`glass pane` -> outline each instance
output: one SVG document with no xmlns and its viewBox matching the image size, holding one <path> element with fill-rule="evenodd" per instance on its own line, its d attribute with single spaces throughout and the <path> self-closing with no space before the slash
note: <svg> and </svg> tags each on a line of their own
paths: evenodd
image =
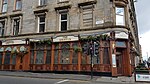
<svg viewBox="0 0 150 84">
<path fill-rule="evenodd" d="M 73 51 L 75 52 L 73 52 L 72 63 L 74 64 L 78 64 L 78 52 Z M 73 49 L 78 47 L 78 43 L 76 42 L 75 41 L 72 45 Z"/>
<path fill-rule="evenodd" d="M 116 45 L 116 47 L 126 47 L 126 46 L 125 42 L 118 42 L 117 40 Z"/>
<path fill-rule="evenodd" d="M 40 24 L 39 32 L 44 32 L 45 30 L 45 24 Z"/>
<path fill-rule="evenodd" d="M 55 49 L 59 49 L 59 43 L 55 43 L 54 46 L 55 44 Z"/>
<path fill-rule="evenodd" d="M 67 21 L 63 21 L 62 23 L 61 21 L 61 31 L 63 31 L 67 30 Z"/>
<path fill-rule="evenodd" d="M 7 3 L 8 1 L 9 0 L 4 0 L 3 3 Z"/>
<path fill-rule="evenodd" d="M 67 20 L 67 14 L 61 14 L 61 20 Z"/>
<path fill-rule="evenodd" d="M 30 63 L 30 64 L 34 64 L 34 51 L 31 51 Z"/>
<path fill-rule="evenodd" d="M 16 62 L 16 54 L 13 54 L 12 59 L 12 64 L 14 64 L 15 66 Z"/>
<path fill-rule="evenodd" d="M 44 62 L 44 51 L 36 51 L 36 64 L 43 64 Z"/>
<path fill-rule="evenodd" d="M 10 64 L 10 57 L 11 53 L 9 52 L 8 51 L 5 55 L 4 62 L 4 64 Z"/>
<path fill-rule="evenodd" d="M 42 22 L 45 22 L 45 16 L 39 16 L 40 20 L 40 24 Z"/>
<path fill-rule="evenodd" d="M 2 64 L 3 53 L 0 53 L 0 64 Z"/>
<path fill-rule="evenodd" d="M 16 10 L 21 9 L 22 8 L 22 4 L 21 0 L 17 0 L 16 5 Z"/>
<path fill-rule="evenodd" d="M 7 4 L 4 4 L 3 7 L 2 12 L 7 12 Z"/>
<path fill-rule="evenodd" d="M 63 43 L 61 47 L 62 51 L 61 49 L 61 54 L 60 57 L 61 55 L 60 63 L 63 64 L 69 64 L 70 62 L 70 47 L 69 43 Z"/>
<path fill-rule="evenodd" d="M 68 49 L 64 49 L 61 51 L 61 55 L 60 64 L 69 64 L 70 62 L 70 51 Z"/>
<path fill-rule="evenodd" d="M 51 62 L 51 51 L 47 51 L 46 60 L 46 64 L 50 64 Z"/>
<path fill-rule="evenodd" d="M 58 52 L 60 51 L 56 50 L 55 51 L 54 60 L 54 64 L 58 64 L 58 57 L 59 53 Z"/>
<path fill-rule="evenodd" d="M 116 7 L 116 14 L 121 15 L 125 16 L 124 15 L 124 8 L 122 8 Z"/>
<path fill-rule="evenodd" d="M 36 49 L 39 50 L 39 49 L 43 50 L 44 48 L 44 44 L 42 44 L 36 43 Z"/>
<path fill-rule="evenodd" d="M 110 61 L 109 56 L 109 49 L 108 48 L 104 48 L 103 53 L 103 64 L 110 64 L 109 59 Z"/>
<path fill-rule="evenodd" d="M 125 25 L 124 18 L 124 16 L 118 15 L 116 15 L 116 25 Z"/>
</svg>

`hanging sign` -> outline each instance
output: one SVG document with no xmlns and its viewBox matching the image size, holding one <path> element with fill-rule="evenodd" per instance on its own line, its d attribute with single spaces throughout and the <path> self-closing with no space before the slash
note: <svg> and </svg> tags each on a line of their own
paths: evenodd
<svg viewBox="0 0 150 84">
<path fill-rule="evenodd" d="M 72 36 L 59 36 L 61 37 L 57 37 L 53 39 L 53 42 L 59 42 L 72 41 L 78 41 L 80 39 L 78 37 Z"/>
<path fill-rule="evenodd" d="M 114 54 L 112 54 L 112 67 L 116 67 L 116 55 Z"/>
</svg>

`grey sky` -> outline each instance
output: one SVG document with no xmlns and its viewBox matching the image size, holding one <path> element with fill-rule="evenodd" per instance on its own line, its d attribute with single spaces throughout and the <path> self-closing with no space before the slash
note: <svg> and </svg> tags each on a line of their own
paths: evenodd
<svg viewBox="0 0 150 84">
<path fill-rule="evenodd" d="M 150 27 L 149 29 L 150 25 L 150 16 L 149 18 L 150 12 L 150 3 L 149 5 L 150 1 L 150 0 L 137 0 L 137 2 L 135 3 L 137 15 L 138 25 L 139 33 L 140 35 L 145 33 L 149 31 L 150 31 Z"/>
</svg>

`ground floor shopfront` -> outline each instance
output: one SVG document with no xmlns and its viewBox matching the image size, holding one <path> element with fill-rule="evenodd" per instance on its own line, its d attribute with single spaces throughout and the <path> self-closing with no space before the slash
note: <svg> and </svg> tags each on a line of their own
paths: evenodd
<svg viewBox="0 0 150 84">
<path fill-rule="evenodd" d="M 13 70 L 34 71 L 57 71 L 86 72 L 90 72 L 91 70 L 91 54 L 89 54 L 89 48 L 91 40 L 91 38 L 85 39 L 86 38 L 81 39 L 79 36 L 74 38 L 74 36 L 68 39 L 69 38 L 65 36 L 65 38 L 61 36 L 62 37 L 53 38 L 49 38 L 50 40 L 37 41 L 33 41 L 29 39 L 27 41 L 29 42 L 25 42 L 25 44 L 2 45 L 0 49 L 0 70 Z M 131 47 L 128 39 L 113 39 L 109 37 L 107 39 L 107 36 L 103 36 L 101 37 L 97 37 L 93 39 L 92 40 L 98 43 L 98 52 L 96 56 L 92 56 L 92 67 L 94 72 L 102 72 L 111 73 L 113 77 L 114 76 L 118 76 L 122 75 L 127 76 L 131 76 L 132 71 L 131 64 L 134 59 L 135 58 L 131 59 L 132 55 L 130 51 L 130 47 Z M 70 39 L 75 39 L 73 40 Z"/>
</svg>

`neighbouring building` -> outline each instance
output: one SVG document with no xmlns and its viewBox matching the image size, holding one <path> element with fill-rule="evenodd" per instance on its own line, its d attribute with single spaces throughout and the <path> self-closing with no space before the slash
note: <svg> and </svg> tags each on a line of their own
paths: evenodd
<svg viewBox="0 0 150 84">
<path fill-rule="evenodd" d="M 118 76 L 122 75 L 127 76 L 131 76 L 133 71 L 135 67 L 135 57 L 139 56 L 139 46 L 138 31 L 135 11 L 134 4 L 134 0 L 0 0 L 0 70 L 12 70 L 35 71 L 52 71 L 78 72 L 91 72 L 91 64 L 94 72 L 101 73 L 108 73 L 114 76 Z M 97 43 L 93 46 L 97 49 L 92 56 L 92 63 L 91 60 L 91 45 Z"/>
</svg>

